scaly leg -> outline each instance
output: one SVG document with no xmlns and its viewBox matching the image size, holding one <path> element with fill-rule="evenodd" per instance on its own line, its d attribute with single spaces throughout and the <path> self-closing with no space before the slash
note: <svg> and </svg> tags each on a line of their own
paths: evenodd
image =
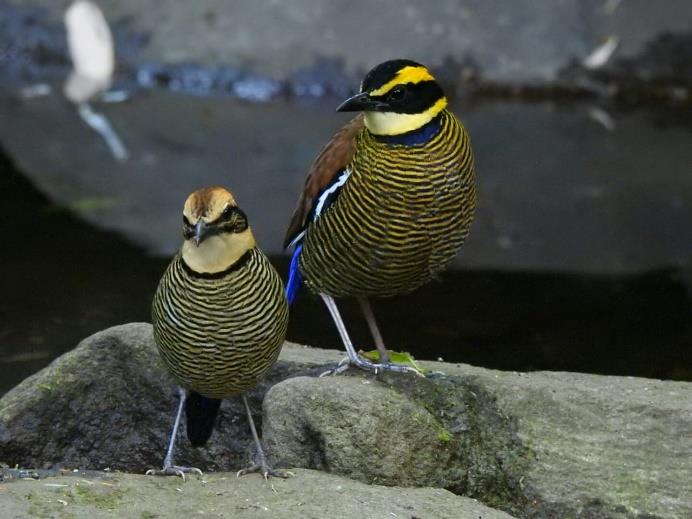
<svg viewBox="0 0 692 519">
<path fill-rule="evenodd" d="M 420 375 L 420 373 L 411 367 L 403 365 L 388 363 L 374 363 L 359 356 L 356 351 L 351 341 L 338 309 L 336 303 L 332 297 L 321 292 L 320 294 L 334 321 L 347 353 L 348 357 L 348 362 L 362 369 L 376 373 L 380 371 L 407 372 L 412 372 Z M 334 370 L 334 374 L 344 371 L 345 367 L 339 366 Z"/>
<path fill-rule="evenodd" d="M 260 472 L 267 481 L 269 475 L 282 478 L 287 478 L 295 474 L 288 471 L 275 470 L 268 465 L 264 451 L 256 429 L 249 404 L 245 392 L 241 396 L 241 397 L 245 407 L 252 435 L 256 445 L 257 452 L 257 456 L 259 459 L 259 463 L 253 462 L 251 466 L 245 469 L 238 470 L 237 477 L 254 472 Z"/>
<path fill-rule="evenodd" d="M 146 472 L 146 475 L 176 475 L 181 476 L 185 481 L 185 473 L 195 473 L 201 476 L 203 474 L 200 469 L 192 467 L 177 466 L 173 464 L 173 455 L 175 443 L 180 422 L 187 395 L 185 389 L 179 388 L 179 403 L 167 451 L 165 456 L 163 468 L 161 470 L 151 469 Z"/>
<path fill-rule="evenodd" d="M 358 301 L 366 320 L 377 349 L 380 355 L 380 362 L 384 364 L 390 363 L 390 359 L 385 347 L 382 336 L 377 325 L 371 305 L 366 297 L 357 297 Z"/>
</svg>

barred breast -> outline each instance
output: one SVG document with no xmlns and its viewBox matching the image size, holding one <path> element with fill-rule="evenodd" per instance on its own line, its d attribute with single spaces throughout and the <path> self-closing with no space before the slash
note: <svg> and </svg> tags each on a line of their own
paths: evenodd
<svg viewBox="0 0 692 519">
<path fill-rule="evenodd" d="M 225 398 L 242 392 L 252 387 L 265 376 L 276 360 L 285 337 L 288 321 L 288 307 L 280 278 L 263 253 L 258 248 L 252 248 L 230 270 L 214 275 L 194 273 L 185 265 L 180 254 L 173 260 L 162 278 L 154 298 L 152 313 L 155 337 L 161 356 L 180 385 L 210 398 Z"/>
<path fill-rule="evenodd" d="M 451 262 L 470 230 L 476 203 L 476 194 L 473 156 L 469 139 L 463 127 L 452 113 L 445 110 L 441 114 L 441 126 L 439 132 L 427 142 L 419 145 L 394 145 L 381 142 L 364 129 L 356 137 L 355 154 L 349 166 L 350 175 L 336 201 L 307 229 L 300 258 L 300 267 L 306 282 L 313 289 L 336 297 L 351 296 L 389 296 L 410 292 L 433 278 Z"/>
</svg>

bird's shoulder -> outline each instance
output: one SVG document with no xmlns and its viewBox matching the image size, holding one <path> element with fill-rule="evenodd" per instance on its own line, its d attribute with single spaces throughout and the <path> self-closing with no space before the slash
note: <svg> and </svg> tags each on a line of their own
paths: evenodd
<svg viewBox="0 0 692 519">
<path fill-rule="evenodd" d="M 308 217 L 315 207 L 318 197 L 332 184 L 336 182 L 354 155 L 356 135 L 364 128 L 364 121 L 362 113 L 343 126 L 321 150 L 312 164 L 306 178 L 303 190 L 296 205 L 285 236 L 284 247 L 286 247 L 298 237 L 307 224 Z"/>
</svg>

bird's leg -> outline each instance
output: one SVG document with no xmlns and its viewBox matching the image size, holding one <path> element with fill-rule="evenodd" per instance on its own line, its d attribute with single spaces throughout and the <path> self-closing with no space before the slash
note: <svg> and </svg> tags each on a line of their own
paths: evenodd
<svg viewBox="0 0 692 519">
<path fill-rule="evenodd" d="M 256 429 L 249 404 L 245 392 L 241 396 L 241 397 L 245 407 L 251 431 L 257 450 L 257 458 L 259 458 L 259 463 L 253 461 L 250 467 L 238 471 L 237 476 L 238 477 L 254 472 L 260 472 L 264 477 L 266 481 L 270 475 L 275 477 L 286 478 L 293 475 L 293 473 L 286 471 L 276 470 L 270 467 L 268 463 Z"/>
<path fill-rule="evenodd" d="M 334 321 L 347 353 L 349 364 L 352 364 L 362 369 L 376 373 L 380 371 L 407 372 L 412 372 L 420 374 L 418 371 L 411 367 L 399 364 L 385 363 L 374 363 L 359 356 L 356 351 L 351 341 L 334 299 L 330 296 L 321 292 L 320 294 Z M 332 373 L 339 373 L 345 369 L 340 366 Z"/>
<path fill-rule="evenodd" d="M 185 473 L 195 473 L 201 476 L 203 474 L 200 469 L 192 467 L 177 466 L 173 464 L 173 456 L 176 438 L 181 418 L 187 395 L 185 389 L 179 388 L 179 403 L 169 443 L 164 460 L 164 464 L 162 470 L 151 469 L 146 472 L 146 475 L 178 475 L 185 479 Z"/>
<path fill-rule="evenodd" d="M 389 364 L 390 360 L 384 344 L 382 336 L 377 325 L 371 305 L 366 297 L 357 297 L 358 301 L 366 320 L 372 336 L 375 342 L 376 347 L 379 352 L 380 358 L 380 362 L 384 364 Z"/>
</svg>

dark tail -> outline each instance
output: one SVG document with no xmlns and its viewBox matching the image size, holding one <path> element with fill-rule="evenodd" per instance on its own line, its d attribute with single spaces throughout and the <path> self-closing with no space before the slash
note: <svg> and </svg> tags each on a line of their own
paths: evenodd
<svg viewBox="0 0 692 519">
<path fill-rule="evenodd" d="M 196 447 L 203 446 L 208 440 L 211 435 L 219 408 L 221 400 L 208 398 L 204 397 L 197 393 L 189 390 L 185 406 L 187 422 L 187 436 L 192 445 Z"/>
</svg>

